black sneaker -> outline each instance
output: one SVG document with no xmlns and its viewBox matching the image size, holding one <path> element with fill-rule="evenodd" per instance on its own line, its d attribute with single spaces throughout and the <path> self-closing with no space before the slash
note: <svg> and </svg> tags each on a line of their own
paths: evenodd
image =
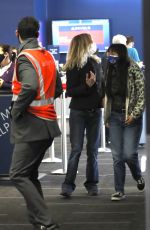
<svg viewBox="0 0 150 230">
<path fill-rule="evenodd" d="M 59 194 L 62 196 L 66 198 L 70 198 L 72 194 L 72 193 L 67 191 L 63 191 Z"/>
<path fill-rule="evenodd" d="M 89 190 L 88 193 L 89 196 L 97 196 L 99 194 L 98 189 L 92 189 L 94 190 Z"/>
<path fill-rule="evenodd" d="M 125 194 L 121 192 L 117 192 L 111 195 L 111 200 L 114 201 L 119 201 L 125 199 Z"/>
<path fill-rule="evenodd" d="M 145 186 L 145 182 L 143 177 L 140 177 L 137 181 L 137 187 L 140 191 L 144 190 Z"/>
</svg>

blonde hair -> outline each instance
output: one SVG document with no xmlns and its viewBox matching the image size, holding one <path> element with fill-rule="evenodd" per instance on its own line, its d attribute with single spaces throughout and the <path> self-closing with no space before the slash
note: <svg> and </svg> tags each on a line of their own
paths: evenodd
<svg viewBox="0 0 150 230">
<path fill-rule="evenodd" d="M 89 55 L 89 48 L 90 46 L 93 42 L 90 34 L 84 33 L 82 34 L 76 35 L 71 41 L 71 42 L 65 65 L 64 64 L 63 70 L 65 71 L 69 69 L 73 69 L 76 65 L 79 68 L 81 68 L 86 62 Z"/>
</svg>

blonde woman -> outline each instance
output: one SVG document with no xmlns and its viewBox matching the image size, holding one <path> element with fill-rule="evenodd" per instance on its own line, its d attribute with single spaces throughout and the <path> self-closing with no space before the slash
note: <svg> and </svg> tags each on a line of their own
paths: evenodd
<svg viewBox="0 0 150 230">
<path fill-rule="evenodd" d="M 100 58 L 95 54 L 96 50 L 96 45 L 94 44 L 90 35 L 85 33 L 86 34 L 81 34 L 74 37 L 71 42 L 69 52 L 67 56 L 67 60 L 64 66 L 64 70 L 66 71 L 67 85 L 66 93 L 68 97 L 71 97 L 70 107 L 70 115 L 69 119 L 70 133 L 71 153 L 70 154 L 68 163 L 68 167 L 65 179 L 62 185 L 62 190 L 61 195 L 66 197 L 70 197 L 76 186 L 75 183 L 79 160 L 83 147 L 85 129 L 87 142 L 86 147 L 87 153 L 86 176 L 86 180 L 84 185 L 89 195 L 98 195 L 98 189 L 97 185 L 99 181 L 99 177 L 97 159 L 100 132 L 101 112 L 103 93 L 102 73 L 101 69 Z"/>
</svg>

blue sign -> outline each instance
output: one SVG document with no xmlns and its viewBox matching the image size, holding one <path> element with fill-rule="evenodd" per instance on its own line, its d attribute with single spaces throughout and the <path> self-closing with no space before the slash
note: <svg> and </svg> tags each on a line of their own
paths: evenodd
<svg viewBox="0 0 150 230">
<path fill-rule="evenodd" d="M 10 107 L 12 95 L 1 95 L 0 93 L 0 102 L 1 106 L 0 111 L 0 147 L 1 145 L 0 154 L 0 175 L 8 175 L 12 156 L 13 149 L 13 145 L 10 142 Z"/>
</svg>

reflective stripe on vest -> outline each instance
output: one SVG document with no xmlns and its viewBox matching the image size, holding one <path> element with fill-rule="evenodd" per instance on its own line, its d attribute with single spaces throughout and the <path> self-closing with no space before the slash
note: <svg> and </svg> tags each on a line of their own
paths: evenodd
<svg viewBox="0 0 150 230">
<path fill-rule="evenodd" d="M 40 106 L 52 104 L 54 103 L 54 98 L 48 98 L 48 99 L 34 100 L 33 100 L 31 104 L 30 102 L 30 106 Z M 13 95 L 12 100 L 12 101 L 16 101 L 18 99 L 18 95 Z"/>
<path fill-rule="evenodd" d="M 23 55 L 27 56 L 33 60 L 34 64 L 35 64 L 39 74 L 39 78 L 40 88 L 40 94 L 41 98 L 45 99 L 44 86 L 42 74 L 40 66 L 37 60 L 30 54 L 25 52 L 21 52 L 19 56 L 18 54 L 18 57 L 22 55 Z"/>
</svg>

